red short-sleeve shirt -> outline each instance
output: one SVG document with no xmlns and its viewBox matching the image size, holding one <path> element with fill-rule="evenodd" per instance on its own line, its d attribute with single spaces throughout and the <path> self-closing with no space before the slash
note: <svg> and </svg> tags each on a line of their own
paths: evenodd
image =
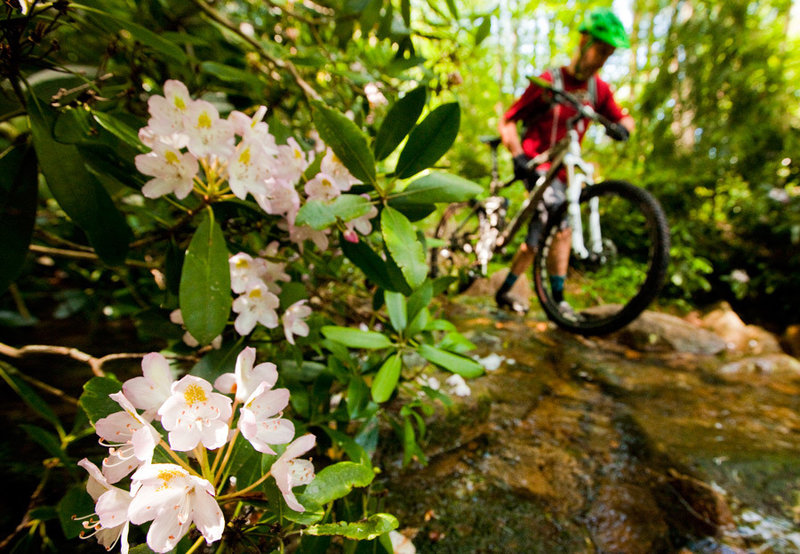
<svg viewBox="0 0 800 554">
<path fill-rule="evenodd" d="M 505 113 L 505 121 L 522 121 L 526 128 L 522 140 L 523 151 L 528 155 L 534 157 L 547 149 L 564 137 L 567 132 L 566 121 L 577 113 L 572 106 L 550 103 L 542 88 L 532 82 L 522 95 Z M 612 121 L 617 122 L 627 114 L 616 103 L 608 83 L 596 76 L 592 76 L 596 81 L 596 111 Z M 576 95 L 589 104 L 588 81 L 579 81 L 562 68 L 563 84 L 565 90 Z M 553 83 L 552 72 L 548 70 L 539 77 Z M 587 125 L 578 125 L 579 136 L 582 141 Z"/>
</svg>

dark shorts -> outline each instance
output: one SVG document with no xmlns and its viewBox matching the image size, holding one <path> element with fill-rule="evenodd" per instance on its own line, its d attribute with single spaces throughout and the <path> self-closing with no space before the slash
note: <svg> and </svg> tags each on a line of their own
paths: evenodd
<svg viewBox="0 0 800 554">
<path fill-rule="evenodd" d="M 556 211 L 566 200 L 566 184 L 561 180 L 556 178 L 548 188 L 544 191 L 543 202 L 537 206 L 537 212 L 530 221 L 525 242 L 532 249 L 537 246 L 548 220 L 548 216 Z M 565 217 L 560 227 L 562 230 L 568 228 L 568 221 Z"/>
</svg>

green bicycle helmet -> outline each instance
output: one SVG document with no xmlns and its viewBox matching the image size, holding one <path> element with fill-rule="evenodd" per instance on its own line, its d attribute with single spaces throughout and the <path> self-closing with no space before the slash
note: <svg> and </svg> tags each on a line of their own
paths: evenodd
<svg viewBox="0 0 800 554">
<path fill-rule="evenodd" d="M 609 9 L 605 8 L 599 8 L 589 12 L 579 28 L 580 33 L 587 33 L 596 39 L 607 43 L 618 48 L 629 48 L 630 44 L 629 39 L 622 23 L 618 17 Z"/>
</svg>

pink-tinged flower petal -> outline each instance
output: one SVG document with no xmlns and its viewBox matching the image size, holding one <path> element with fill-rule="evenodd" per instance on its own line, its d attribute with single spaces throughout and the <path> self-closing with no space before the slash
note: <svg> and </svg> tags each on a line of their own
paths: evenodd
<svg viewBox="0 0 800 554">
<path fill-rule="evenodd" d="M 236 392 L 236 378 L 234 373 L 226 373 L 221 375 L 216 379 L 214 383 L 214 387 L 219 391 L 224 394 L 230 394 Z"/>
<path fill-rule="evenodd" d="M 206 492 L 197 491 L 194 499 L 192 516 L 195 524 L 206 540 L 209 544 L 218 540 L 222 537 L 225 525 L 224 516 L 215 498 L 210 494 Z"/>
<path fill-rule="evenodd" d="M 171 386 L 174 380 L 168 361 L 161 354 L 154 352 L 146 355 L 142 361 L 142 368 L 143 376 L 130 379 L 123 384 L 122 391 L 125 396 L 136 408 L 155 413 L 161 405 L 171 395 Z"/>
<path fill-rule="evenodd" d="M 227 441 L 227 424 L 232 414 L 231 399 L 218 393 L 212 392 L 211 384 L 198 377 L 188 375 L 172 385 L 172 393 L 159 410 L 163 427 L 169 432 L 169 442 L 173 450 L 186 451 L 193 449 L 202 441 L 207 448 L 217 448 Z"/>
<path fill-rule="evenodd" d="M 87 470 L 89 477 L 86 488 L 91 497 L 96 501 L 95 512 L 90 518 L 97 516 L 93 522 L 91 518 L 83 526 L 93 530 L 93 535 L 99 543 L 109 550 L 119 541 L 121 545 L 121 552 L 127 553 L 129 548 L 128 541 L 128 535 L 129 521 L 127 513 L 132 498 L 129 492 L 109 484 L 105 477 L 97 467 L 85 458 L 78 462 L 79 466 Z"/>
<path fill-rule="evenodd" d="M 237 357 L 235 368 L 236 392 L 236 399 L 241 402 L 246 402 L 253 393 L 262 383 L 266 383 L 266 388 L 270 388 L 276 384 L 278 376 L 277 369 L 274 363 L 266 362 L 259 364 L 254 367 L 256 351 L 253 347 L 246 347 Z"/>
<path fill-rule="evenodd" d="M 146 542 L 149 548 L 155 552 L 162 553 L 172 551 L 178 543 L 189 530 L 190 526 L 190 517 L 189 508 L 183 502 L 171 507 L 165 507 L 154 519 L 147 534 Z"/>
<path fill-rule="evenodd" d="M 296 458 L 311 449 L 315 443 L 315 435 L 307 434 L 292 442 L 278 459 L 272 465 L 271 472 L 288 506 L 293 510 L 303 512 L 304 508 L 297 500 L 292 490 L 293 487 L 309 483 L 314 479 L 314 467 L 309 460 L 296 460 Z"/>
</svg>

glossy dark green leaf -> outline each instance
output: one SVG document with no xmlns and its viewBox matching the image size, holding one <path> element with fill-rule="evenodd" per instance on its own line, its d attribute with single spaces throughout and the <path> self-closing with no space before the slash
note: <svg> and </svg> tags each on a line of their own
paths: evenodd
<svg viewBox="0 0 800 554">
<path fill-rule="evenodd" d="M 400 354 L 396 353 L 387 358 L 378 371 L 373 381 L 371 388 L 371 396 L 374 402 L 381 403 L 387 401 L 391 396 L 397 386 L 402 368 L 402 360 Z"/>
<path fill-rule="evenodd" d="M 424 108 L 427 96 L 427 87 L 419 86 L 408 93 L 391 107 L 377 133 L 374 145 L 375 158 L 382 161 L 393 152 L 415 125 Z"/>
<path fill-rule="evenodd" d="M 351 348 L 376 349 L 386 348 L 392 346 L 390 339 L 381 333 L 373 331 L 365 331 L 353 328 L 337 326 L 323 326 L 321 329 L 322 334 L 327 338 L 340 343 Z"/>
<path fill-rule="evenodd" d="M 458 20 L 459 18 L 459 14 L 455 0 L 446 0 L 447 5 L 450 12 L 454 19 Z"/>
<path fill-rule="evenodd" d="M 86 490 L 86 485 L 82 483 L 71 486 L 64 496 L 58 503 L 56 507 L 59 519 L 64 535 L 68 539 L 76 539 L 85 529 L 82 524 L 84 520 L 75 518 L 80 518 L 95 513 L 95 504 Z"/>
<path fill-rule="evenodd" d="M 188 332 L 201 344 L 208 344 L 224 330 L 231 309 L 230 274 L 227 249 L 224 236 L 218 224 L 210 214 L 203 221 L 194 234 L 186 253 L 181 276 L 179 302 L 184 323 Z"/>
<path fill-rule="evenodd" d="M 155 51 L 164 55 L 176 62 L 180 64 L 188 64 L 188 59 L 185 53 L 175 43 L 148 29 L 138 24 L 128 20 L 117 17 L 106 12 L 89 6 L 78 4 L 71 4 L 71 6 L 77 9 L 88 12 L 100 22 L 102 26 L 109 29 L 124 30 L 128 32 L 135 40 L 143 45 L 151 48 Z"/>
<path fill-rule="evenodd" d="M 422 344 L 418 347 L 417 351 L 423 358 L 447 370 L 467 378 L 472 378 L 480 376 L 483 372 L 483 368 L 480 364 L 473 360 L 462 356 L 445 351 L 427 344 Z"/>
<path fill-rule="evenodd" d="M 140 152 L 144 152 L 148 150 L 141 141 L 138 136 L 138 130 L 131 127 L 125 122 L 111 114 L 103 112 L 96 111 L 91 113 L 95 121 L 103 128 L 120 140 L 129 146 Z"/>
<path fill-rule="evenodd" d="M 372 152 L 369 148 L 365 136 L 355 123 L 339 112 L 329 108 L 323 103 L 319 101 L 312 101 L 314 124 L 323 142 L 330 147 L 339 159 L 348 169 L 353 176 L 365 183 L 376 185 L 375 161 Z"/>
<path fill-rule="evenodd" d="M 344 222 L 366 215 L 372 208 L 371 201 L 359 195 L 349 194 L 342 194 L 330 202 L 326 202 L 318 200 L 311 200 L 305 203 L 298 213 L 296 220 L 296 225 L 308 225 L 317 230 L 321 230 L 335 224 L 338 219 Z"/>
<path fill-rule="evenodd" d="M 304 504 L 304 500 L 309 500 L 316 504 L 322 505 L 345 496 L 355 487 L 365 487 L 371 483 L 375 475 L 371 468 L 354 462 L 345 461 L 326 467 L 317 474 L 312 482 L 308 484 L 304 492 L 298 496 L 299 503 Z"/>
<path fill-rule="evenodd" d="M 408 317 L 413 319 L 419 311 L 429 305 L 434 295 L 433 292 L 433 283 L 427 279 L 423 285 L 414 291 L 413 294 L 408 297 L 407 306 Z"/>
<path fill-rule="evenodd" d="M 346 537 L 346 538 L 359 541 L 372 540 L 397 528 L 399 524 L 398 520 L 391 514 L 381 513 L 370 515 L 365 521 L 353 522 L 341 522 L 326 524 L 320 524 L 311 526 L 305 529 L 304 533 L 315 536 L 322 535 L 333 535 Z"/>
<path fill-rule="evenodd" d="M 409 178 L 417 173 L 434 165 L 449 149 L 453 143 L 458 133 L 460 122 L 460 109 L 458 103 L 453 102 L 441 105 L 431 112 L 411 133 L 399 157 L 395 172 L 399 178 Z"/>
<path fill-rule="evenodd" d="M 131 230 L 106 191 L 98 181 L 86 168 L 79 151 L 74 145 L 61 144 L 53 139 L 52 132 L 57 114 L 53 108 L 31 99 L 28 105 L 33 142 L 42 172 L 45 176 L 49 189 L 61 208 L 86 234 L 92 246 L 103 261 L 111 265 L 124 263 L 132 236 Z"/>
<path fill-rule="evenodd" d="M 401 332 L 406 328 L 408 317 L 406 298 L 404 295 L 398 292 L 386 291 L 384 296 L 387 309 L 392 326 L 396 331 Z"/>
<path fill-rule="evenodd" d="M 80 405 L 93 425 L 98 420 L 111 414 L 121 410 L 120 405 L 110 398 L 109 395 L 121 391 L 122 385 L 117 379 L 108 377 L 94 377 L 83 385 L 83 392 L 79 400 Z"/>
<path fill-rule="evenodd" d="M 413 290 L 424 282 L 428 271 L 424 249 L 421 243 L 417 240 L 416 231 L 408 219 L 398 211 L 386 206 L 381 213 L 381 229 L 385 244 L 393 259 L 400 268 L 405 279 Z"/>
<path fill-rule="evenodd" d="M 35 425 L 21 424 L 19 425 L 31 439 L 42 447 L 50 457 L 58 458 L 65 466 L 71 468 L 71 464 L 67 455 L 61 446 L 61 442 L 55 434 Z"/>
<path fill-rule="evenodd" d="M 466 179 L 444 172 L 433 172 L 411 182 L 403 191 L 392 194 L 389 198 L 389 205 L 398 210 L 415 205 L 431 205 L 435 203 L 449 203 L 469 201 L 484 191 L 483 187 Z"/>
<path fill-rule="evenodd" d="M 38 173 L 35 152 L 33 148 L 26 144 L 20 144 L 6 151 L 0 158 L 0 243 L 2 250 L 0 257 L 0 294 L 2 294 L 19 275 L 27 256 L 35 222 L 38 193 Z"/>
<path fill-rule="evenodd" d="M 395 290 L 389 275 L 385 261 L 376 253 L 372 249 L 365 241 L 361 240 L 355 244 L 344 240 L 340 240 L 340 244 L 344 255 L 363 272 L 367 279 L 379 287 L 386 290 Z"/>
</svg>

